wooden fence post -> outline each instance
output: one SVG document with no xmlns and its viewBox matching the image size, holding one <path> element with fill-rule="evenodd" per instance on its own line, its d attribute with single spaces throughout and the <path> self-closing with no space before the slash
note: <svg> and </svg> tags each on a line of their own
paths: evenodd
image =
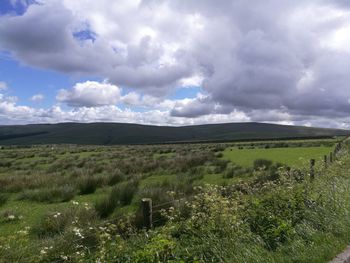
<svg viewBox="0 0 350 263">
<path fill-rule="evenodd" d="M 141 201 L 143 216 L 143 226 L 147 229 L 153 228 L 152 227 L 152 199 L 148 198 L 143 198 Z"/>
<path fill-rule="evenodd" d="M 334 162 L 333 161 L 333 153 L 331 152 L 330 151 L 329 158 L 330 163 Z"/>
<path fill-rule="evenodd" d="M 315 159 L 311 159 L 310 162 L 310 178 L 313 180 L 315 177 L 314 171 Z"/>
<path fill-rule="evenodd" d="M 324 155 L 324 165 L 326 169 L 327 167 L 327 155 Z"/>
</svg>

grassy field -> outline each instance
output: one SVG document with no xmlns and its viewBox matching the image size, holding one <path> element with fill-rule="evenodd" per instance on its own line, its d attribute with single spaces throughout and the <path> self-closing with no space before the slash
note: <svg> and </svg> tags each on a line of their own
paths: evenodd
<svg viewBox="0 0 350 263">
<path fill-rule="evenodd" d="M 321 146 L 317 147 L 296 147 L 284 148 L 254 149 L 240 149 L 237 147 L 229 147 L 223 151 L 223 158 L 244 167 L 252 167 L 254 160 L 259 159 L 265 159 L 270 160 L 276 163 L 280 163 L 285 164 L 292 167 L 298 167 L 308 165 L 310 159 L 314 159 L 319 162 L 323 162 L 323 156 L 328 154 L 332 151 L 334 147 L 330 146 Z"/>
<path fill-rule="evenodd" d="M 317 203 L 324 198 L 330 198 L 327 187 L 332 185 L 326 180 L 340 177 L 335 183 L 345 187 L 350 181 L 340 159 L 323 179 L 310 186 L 308 176 L 309 159 L 316 158 L 316 173 L 325 173 L 323 166 L 323 155 L 333 151 L 335 145 L 341 138 L 322 140 L 263 141 L 234 143 L 130 146 L 107 147 L 97 146 L 64 146 L 6 147 L 0 150 L 0 262 L 76 262 L 80 261 L 123 262 L 191 262 L 195 261 L 204 262 L 239 262 L 247 256 L 251 262 L 327 262 L 320 259 L 311 261 L 305 255 L 312 252 L 328 259 L 344 247 L 348 240 L 346 235 L 340 238 L 349 227 L 344 222 L 327 214 L 329 202 Z M 153 216 L 155 229 L 148 232 L 148 236 L 143 236 L 140 200 L 145 197 L 152 198 L 155 209 Z M 333 219 L 339 231 L 324 228 L 328 221 Z M 290 254 L 287 247 L 300 250 L 300 254 Z M 346 213 L 347 207 L 333 208 L 340 213 Z M 177 199 L 188 200 L 186 204 L 173 203 Z M 322 230 L 311 224 L 314 220 L 321 224 Z M 346 201 L 337 196 L 339 205 Z M 344 148 L 343 158 L 350 158 Z M 240 240 L 239 235 L 245 236 L 247 240 Z M 258 159 L 263 166 L 256 165 Z M 286 166 L 290 166 L 293 170 L 286 170 Z M 308 208 L 309 203 L 317 206 Z M 315 244 L 308 248 L 308 242 Z M 219 243 L 221 252 L 216 250 Z M 234 254 L 240 250 L 244 254 Z"/>
</svg>

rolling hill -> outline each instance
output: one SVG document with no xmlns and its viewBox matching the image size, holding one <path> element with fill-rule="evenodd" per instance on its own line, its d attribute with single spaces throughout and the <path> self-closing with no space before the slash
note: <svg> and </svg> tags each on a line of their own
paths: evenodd
<svg viewBox="0 0 350 263">
<path fill-rule="evenodd" d="M 249 123 L 232 123 L 200 125 L 176 127 L 168 126 L 159 126 L 119 123 L 71 123 L 16 125 L 8 126 L 0 126 L 0 145 L 17 145 L 40 144 L 78 144 L 101 145 L 134 144 L 168 143 L 217 141 L 229 141 L 248 140 L 271 139 L 294 138 L 323 137 L 346 135 L 350 135 L 350 130 L 344 130 L 317 128 L 298 126 L 281 125 L 251 122 Z"/>
</svg>

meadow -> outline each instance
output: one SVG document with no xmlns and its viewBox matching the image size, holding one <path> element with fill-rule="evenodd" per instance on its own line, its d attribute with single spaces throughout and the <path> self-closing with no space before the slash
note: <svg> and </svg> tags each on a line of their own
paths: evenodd
<svg viewBox="0 0 350 263">
<path fill-rule="evenodd" d="M 323 156 L 329 154 L 332 150 L 333 146 L 320 146 L 318 147 L 301 147 L 279 148 L 261 148 L 257 149 L 253 148 L 249 149 L 239 149 L 239 147 L 230 147 L 226 149 L 223 153 L 223 158 L 243 167 L 252 167 L 255 159 L 265 159 L 274 161 L 274 162 L 288 165 L 292 167 L 299 167 L 303 165 L 311 159 L 314 159 L 318 161 L 323 161 Z"/>
<path fill-rule="evenodd" d="M 348 141 L 344 142 L 335 162 L 326 169 L 323 160 L 343 138 L 319 140 L 259 141 L 254 142 L 113 146 L 44 145 L 40 146 L 4 146 L 0 150 L 0 262 L 135 262 L 240 262 L 244 259 L 248 262 L 325 262 L 343 249 L 349 240 L 347 233 L 350 227 L 342 217 L 349 211 L 348 195 L 341 195 L 350 182 L 346 171 L 350 158 Z M 142 198 L 151 198 L 153 202 L 153 229 L 146 231 L 140 205 Z M 309 176 L 310 158 L 316 159 L 315 179 L 311 184 Z M 315 259 L 306 256 L 315 253 Z"/>
</svg>

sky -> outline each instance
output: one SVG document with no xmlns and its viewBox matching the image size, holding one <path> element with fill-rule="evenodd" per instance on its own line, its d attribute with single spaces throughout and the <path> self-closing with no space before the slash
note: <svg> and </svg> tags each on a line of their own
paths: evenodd
<svg viewBox="0 0 350 263">
<path fill-rule="evenodd" d="M 350 0 L 310 0 L 306 1 L 284 0 L 185 0 L 0 0 L 0 125 L 39 123 L 78 122 L 121 122 L 160 125 L 186 125 L 233 122 L 269 122 L 273 123 L 350 129 Z"/>
</svg>

